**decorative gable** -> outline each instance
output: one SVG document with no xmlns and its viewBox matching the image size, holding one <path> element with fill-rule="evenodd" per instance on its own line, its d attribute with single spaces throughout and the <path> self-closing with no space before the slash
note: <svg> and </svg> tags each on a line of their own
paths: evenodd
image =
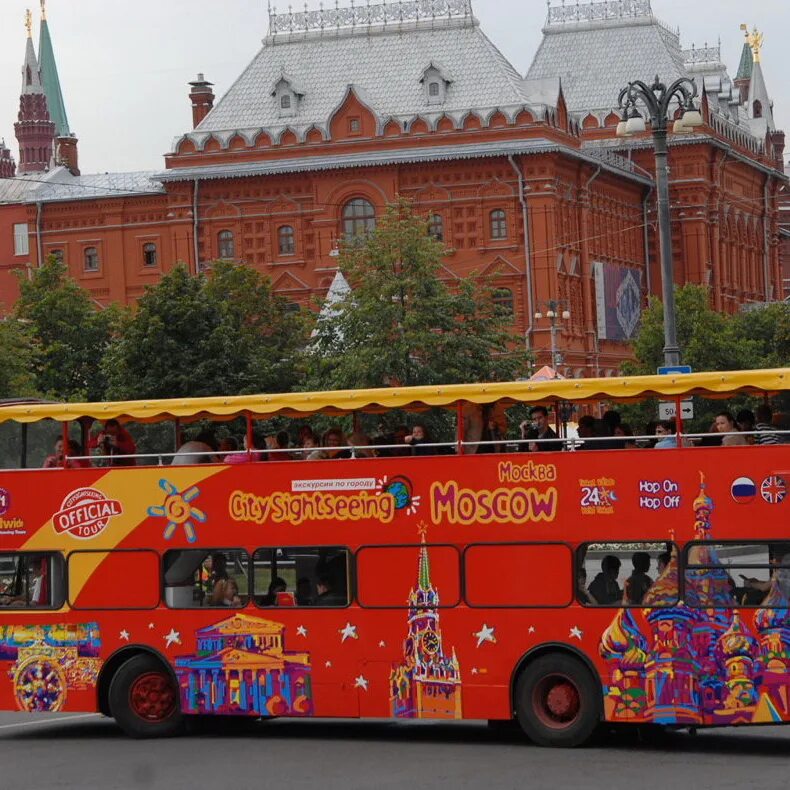
<svg viewBox="0 0 790 790">
<path fill-rule="evenodd" d="M 271 94 L 274 98 L 276 105 L 279 117 L 283 118 L 288 117 L 294 117 L 297 113 L 300 102 L 304 95 L 304 92 L 300 90 L 294 81 L 283 72 L 274 85 Z"/>
<path fill-rule="evenodd" d="M 425 94 L 425 100 L 428 105 L 437 106 L 445 103 L 452 80 L 446 71 L 441 67 L 432 61 L 424 71 L 420 80 L 423 85 Z"/>
</svg>

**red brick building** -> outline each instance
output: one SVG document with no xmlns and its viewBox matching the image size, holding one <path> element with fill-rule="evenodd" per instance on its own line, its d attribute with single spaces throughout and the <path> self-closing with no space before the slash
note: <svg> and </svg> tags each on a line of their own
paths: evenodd
<svg viewBox="0 0 790 790">
<path fill-rule="evenodd" d="M 783 135 L 775 129 L 761 68 L 747 44 L 737 80 L 731 80 L 716 48 L 682 51 L 677 33 L 655 19 L 649 0 L 550 6 L 542 43 L 526 77 L 518 73 L 480 29 L 470 0 L 402 1 L 273 16 L 261 51 L 215 106 L 212 85 L 201 75 L 189 85 L 194 127 L 176 139 L 161 172 L 77 175 L 75 137 L 61 129 L 47 170 L 0 181 L 0 300 L 7 309 L 17 295 L 9 272 L 57 254 L 100 304 L 132 301 L 180 260 L 196 272 L 216 257 L 238 260 L 271 276 L 275 289 L 303 308 L 326 294 L 337 273 L 337 247 L 342 235 L 366 230 L 397 195 L 409 197 L 430 219 L 430 228 L 448 247 L 444 272 L 448 281 L 474 272 L 496 278 L 500 301 L 513 306 L 513 327 L 544 364 L 550 362 L 552 326 L 546 316 L 548 302 L 558 302 L 555 332 L 561 372 L 573 376 L 612 375 L 627 356 L 648 293 L 660 293 L 651 138 L 616 139 L 614 106 L 620 89 L 631 79 L 695 77 L 702 91 L 703 130 L 670 141 L 675 281 L 708 283 L 717 309 L 733 311 L 745 302 L 778 299 L 781 286 L 777 195 L 785 180 L 782 168 Z M 51 77 L 40 81 L 48 103 L 52 83 Z"/>
</svg>

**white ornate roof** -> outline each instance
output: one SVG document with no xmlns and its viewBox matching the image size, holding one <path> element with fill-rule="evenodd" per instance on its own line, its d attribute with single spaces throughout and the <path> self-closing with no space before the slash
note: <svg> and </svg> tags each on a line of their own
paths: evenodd
<svg viewBox="0 0 790 790">
<path fill-rule="evenodd" d="M 154 172 L 140 172 L 73 175 L 65 167 L 58 167 L 48 172 L 31 174 L 8 179 L 0 179 L 0 203 L 55 202 L 65 200 L 72 200 L 119 197 L 140 194 L 155 194 L 164 192 L 164 186 L 158 181 L 152 180 Z"/>
<path fill-rule="evenodd" d="M 519 108 L 531 104 L 556 103 L 557 95 L 551 96 L 544 82 L 528 83 L 482 32 L 472 12 L 471 0 L 413 0 L 309 12 L 271 15 L 269 33 L 256 57 L 192 135 L 202 145 L 201 133 L 229 133 L 238 129 L 254 140 L 253 130 L 265 129 L 275 137 L 286 128 L 292 128 L 300 137 L 313 125 L 326 132 L 331 117 L 345 99 L 350 85 L 384 124 L 391 116 L 406 123 L 419 114 L 428 119 L 447 114 L 458 122 L 471 110 L 485 117 L 496 109 Z M 283 117 L 271 89 L 284 74 L 302 94 L 294 117 Z M 432 63 L 450 80 L 444 104 L 429 104 L 422 78 Z"/>
<path fill-rule="evenodd" d="M 650 0 L 604 0 L 604 2 L 588 2 L 550 6 L 547 20 L 543 30 L 544 37 L 527 74 L 527 78 L 559 77 L 569 110 L 577 117 L 590 113 L 603 118 L 616 107 L 620 90 L 630 81 L 640 79 L 650 84 L 657 73 L 666 85 L 681 77 L 695 78 L 701 93 L 704 84 L 711 108 L 723 123 L 737 127 L 747 134 L 751 133 L 747 115 L 738 103 L 738 93 L 722 62 L 719 46 L 682 49 L 679 32 L 657 19 L 653 13 Z"/>
</svg>

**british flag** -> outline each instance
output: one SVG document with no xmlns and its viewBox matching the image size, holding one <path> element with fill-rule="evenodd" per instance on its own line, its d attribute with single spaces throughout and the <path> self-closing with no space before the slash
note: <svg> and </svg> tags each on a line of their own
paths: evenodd
<svg viewBox="0 0 790 790">
<path fill-rule="evenodd" d="M 763 499 L 770 504 L 779 504 L 785 499 L 786 493 L 786 484 L 783 478 L 778 476 L 768 476 L 762 483 L 760 488 Z"/>
</svg>

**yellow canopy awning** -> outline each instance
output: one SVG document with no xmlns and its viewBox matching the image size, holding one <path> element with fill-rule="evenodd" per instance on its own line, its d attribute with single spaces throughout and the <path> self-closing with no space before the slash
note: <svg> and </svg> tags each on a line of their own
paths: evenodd
<svg viewBox="0 0 790 790">
<path fill-rule="evenodd" d="M 790 390 L 790 368 L 663 376 L 644 376 L 473 384 L 257 395 L 93 403 L 12 404 L 0 407 L 0 423 L 10 421 L 29 423 L 47 419 L 63 422 L 85 417 L 101 420 L 116 418 L 140 422 L 154 422 L 170 418 L 227 420 L 240 415 L 250 414 L 258 420 L 278 415 L 301 417 L 320 412 L 332 415 L 342 415 L 359 411 L 380 412 L 392 409 L 424 409 L 428 407 L 449 407 L 463 401 L 480 404 L 502 401 L 506 403 L 548 404 L 558 401 L 599 401 L 622 402 L 654 397 L 670 398 L 691 396 L 724 397 L 738 393 L 764 394 Z"/>
</svg>

